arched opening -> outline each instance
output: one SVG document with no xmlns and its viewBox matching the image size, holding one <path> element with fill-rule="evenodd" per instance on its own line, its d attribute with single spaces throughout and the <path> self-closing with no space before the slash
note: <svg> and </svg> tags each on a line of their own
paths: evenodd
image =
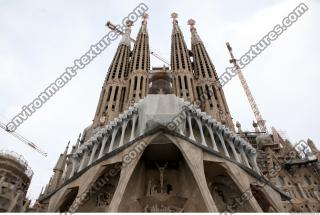
<svg viewBox="0 0 320 215">
<path fill-rule="evenodd" d="M 119 207 L 119 212 L 188 212 L 197 211 L 206 212 L 207 210 L 203 199 L 192 173 L 179 149 L 166 136 L 160 135 L 150 142 L 144 151 L 128 183 Z"/>
<path fill-rule="evenodd" d="M 80 188 L 77 187 L 73 187 L 75 188 L 70 188 L 70 190 L 63 199 L 64 199 L 64 200 L 61 204 L 58 210 L 60 212 L 68 212 L 71 206 L 76 198 L 78 193 L 78 189 Z"/>
<path fill-rule="evenodd" d="M 220 164 L 215 162 L 205 161 L 204 164 L 205 173 L 207 184 L 213 199 L 219 212 L 229 211 L 227 212 L 255 212 L 249 205 L 247 200 L 242 199 L 243 194 L 240 189 L 231 177 L 229 172 Z"/>
<path fill-rule="evenodd" d="M 94 182 L 89 189 L 89 196 L 78 206 L 77 212 L 107 212 L 115 191 L 118 184 L 119 179 L 121 170 L 121 163 L 113 163 L 115 164 L 110 164 L 105 167 Z"/>
<path fill-rule="evenodd" d="M 263 211 L 264 212 L 276 212 L 276 211 L 272 206 L 261 189 L 262 188 L 255 187 L 257 186 L 250 185 L 251 191 L 254 197 Z"/>
</svg>

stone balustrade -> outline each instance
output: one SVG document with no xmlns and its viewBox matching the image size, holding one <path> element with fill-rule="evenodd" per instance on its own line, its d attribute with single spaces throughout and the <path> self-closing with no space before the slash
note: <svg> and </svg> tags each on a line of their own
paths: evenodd
<svg viewBox="0 0 320 215">
<path fill-rule="evenodd" d="M 76 173 L 80 171 L 86 167 L 90 165 L 96 160 L 102 157 L 106 154 L 122 146 L 126 142 L 134 140 L 136 136 L 136 127 L 138 116 L 137 112 L 138 108 L 138 104 L 135 104 L 133 107 L 129 107 L 129 109 L 121 114 L 104 127 L 97 130 L 95 134 L 79 147 L 76 152 L 72 154 L 71 158 L 72 162 L 72 169 L 69 178 L 70 178 Z"/>
<path fill-rule="evenodd" d="M 174 104 L 176 109 L 178 108 L 182 117 L 175 129 L 176 132 L 188 138 L 196 143 L 208 148 L 218 153 L 227 158 L 231 159 L 248 167 L 260 174 L 260 171 L 256 162 L 256 150 L 250 144 L 240 137 L 234 132 L 216 120 L 206 113 L 197 108 L 189 102 L 187 102 L 180 98 L 176 98 L 178 102 Z M 94 135 L 81 145 L 71 157 L 72 163 L 72 169 L 69 178 L 86 167 L 90 165 L 96 160 L 100 158 L 125 144 L 133 140 L 138 136 L 143 134 L 146 130 L 137 131 L 137 128 L 143 128 L 147 129 L 148 126 L 140 124 L 159 123 L 166 126 L 174 120 L 174 116 L 165 120 L 161 119 L 161 122 L 148 121 L 143 119 L 138 122 L 139 114 L 139 110 L 145 112 L 144 108 L 149 107 L 146 100 L 148 96 L 132 106 L 109 123 L 109 124 L 102 128 L 97 129 Z M 154 112 L 155 116 L 161 116 L 161 113 Z"/>
</svg>

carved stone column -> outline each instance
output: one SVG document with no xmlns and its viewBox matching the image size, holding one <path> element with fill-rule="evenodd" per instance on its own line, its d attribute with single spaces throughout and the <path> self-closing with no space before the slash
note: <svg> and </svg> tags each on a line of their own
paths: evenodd
<svg viewBox="0 0 320 215">
<path fill-rule="evenodd" d="M 125 121 L 122 125 L 122 131 L 120 140 L 119 145 L 120 148 L 123 144 L 125 132 L 128 122 L 129 121 Z"/>
<path fill-rule="evenodd" d="M 213 132 L 211 127 L 207 125 L 206 124 L 207 129 L 208 129 L 211 140 L 213 146 L 213 150 L 217 151 L 218 152 L 220 151 L 218 149 L 215 141 Z"/>
<path fill-rule="evenodd" d="M 136 114 L 134 114 L 132 120 L 132 127 L 130 139 L 129 141 L 132 141 L 135 137 L 135 126 L 138 115 Z"/>
<path fill-rule="evenodd" d="M 102 142 L 99 154 L 98 159 L 102 157 L 104 153 L 104 151 L 107 141 L 109 137 L 109 135 L 105 135 L 107 136 L 104 136 Z"/>
<path fill-rule="evenodd" d="M 96 153 L 96 151 L 99 145 L 99 142 L 96 142 L 93 147 L 90 157 L 88 164 L 88 166 L 91 165 L 94 160 L 94 157 Z"/>
<path fill-rule="evenodd" d="M 189 114 L 187 118 L 189 127 L 189 131 L 190 135 L 189 133 L 189 139 L 193 140 L 194 141 L 195 141 L 195 137 L 194 137 L 192 125 L 191 121 L 191 117 Z"/>
<path fill-rule="evenodd" d="M 229 158 L 230 158 L 230 156 L 225 144 L 225 142 L 223 138 L 221 133 L 217 132 L 217 134 L 222 145 L 224 152 L 225 156 Z"/>
<path fill-rule="evenodd" d="M 119 127 L 115 128 L 114 127 L 114 131 L 113 129 L 110 145 L 108 151 L 109 152 L 111 152 L 113 149 L 115 138 L 119 129 Z"/>
</svg>

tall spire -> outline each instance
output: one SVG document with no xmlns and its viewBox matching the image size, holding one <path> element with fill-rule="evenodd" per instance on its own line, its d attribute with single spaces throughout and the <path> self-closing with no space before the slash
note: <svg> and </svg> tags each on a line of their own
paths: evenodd
<svg viewBox="0 0 320 215">
<path fill-rule="evenodd" d="M 185 70 L 192 71 L 191 64 L 191 62 L 187 47 L 182 33 L 177 20 L 178 16 L 179 15 L 175 12 L 171 14 L 171 16 L 173 20 L 173 27 L 171 39 L 172 39 L 171 44 L 171 64 L 172 70 Z"/>
<path fill-rule="evenodd" d="M 129 65 L 129 73 L 128 90 L 126 98 L 127 98 L 127 107 L 138 101 L 140 99 L 146 97 L 147 85 L 147 75 L 150 68 L 150 59 L 149 38 L 147 28 L 147 20 L 149 16 L 146 12 L 143 16 L 143 20 L 133 48 L 132 55 Z"/>
<path fill-rule="evenodd" d="M 218 120 L 225 124 L 229 127 L 234 130 L 234 127 L 230 113 L 224 94 L 222 87 L 219 83 L 216 71 L 214 66 L 198 33 L 195 27 L 195 20 L 189 18 L 188 25 L 190 25 L 191 38 L 191 42 L 193 58 L 194 73 L 196 86 L 196 93 L 202 110 L 208 113 Z"/>
<path fill-rule="evenodd" d="M 182 33 L 178 24 L 178 14 L 174 12 L 170 15 L 173 20 L 173 28 L 171 38 L 171 68 L 173 72 L 174 80 L 174 86 L 176 95 L 189 101 L 194 102 L 195 100 L 194 93 L 195 87 L 194 89 L 193 76 L 191 62 L 189 54 L 189 50 L 188 50 Z"/>
<path fill-rule="evenodd" d="M 130 38 L 132 22 L 128 20 L 127 25 L 127 29 L 123 35 L 111 64 L 108 71 L 107 77 L 101 91 L 100 97 L 93 123 L 93 127 L 102 126 L 117 116 L 123 111 L 123 105 L 126 101 L 125 102 L 126 86 L 126 79 L 128 75 L 128 71 L 130 54 L 130 50 L 131 38 Z"/>
</svg>

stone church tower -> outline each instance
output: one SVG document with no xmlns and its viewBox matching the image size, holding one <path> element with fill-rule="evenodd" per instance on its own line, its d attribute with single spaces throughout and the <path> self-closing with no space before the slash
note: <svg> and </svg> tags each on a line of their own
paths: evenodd
<svg viewBox="0 0 320 215">
<path fill-rule="evenodd" d="M 0 213 L 9 212 L 27 212 L 28 208 L 31 201 L 26 197 L 27 191 L 29 187 L 33 174 L 33 172 L 29 166 L 26 160 L 20 155 L 14 152 L 10 151 L 5 151 L 1 150 L 0 153 Z"/>
<path fill-rule="evenodd" d="M 286 204 L 290 205 L 293 198 L 270 178 L 261 161 L 270 160 L 269 149 L 263 144 L 267 141 L 255 140 L 262 134 L 257 132 L 252 136 L 239 130 L 235 132 L 229 109 L 221 86 L 218 81 L 217 74 L 203 43 L 196 30 L 193 19 L 188 22 L 191 28 L 191 50 L 188 49 L 179 26 L 176 13 L 172 13 L 173 25 L 171 40 L 171 67 L 150 67 L 149 38 L 147 28 L 147 14 L 144 17 L 132 51 L 130 38 L 131 28 L 130 22 L 120 42 L 107 74 L 92 125 L 88 126 L 69 152 L 68 147 L 60 156 L 51 179 L 37 200 L 38 211 L 55 212 L 282 212 L 291 210 Z M 317 189 L 313 195 L 320 195 Z"/>
</svg>

